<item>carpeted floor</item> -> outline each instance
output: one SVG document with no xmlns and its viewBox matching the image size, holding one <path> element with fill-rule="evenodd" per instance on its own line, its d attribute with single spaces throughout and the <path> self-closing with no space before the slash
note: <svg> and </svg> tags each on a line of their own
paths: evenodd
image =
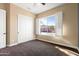
<svg viewBox="0 0 79 59">
<path fill-rule="evenodd" d="M 55 45 L 48 43 L 37 40 L 34 40 L 30 41 L 16 45 L 16 46 L 9 47 L 1 49 L 0 50 L 0 56 L 68 56 L 66 54 L 55 48 Z"/>
</svg>

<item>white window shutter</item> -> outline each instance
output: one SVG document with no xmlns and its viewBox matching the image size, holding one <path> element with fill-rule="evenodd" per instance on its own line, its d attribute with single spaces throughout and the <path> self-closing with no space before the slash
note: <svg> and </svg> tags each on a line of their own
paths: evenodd
<svg viewBox="0 0 79 59">
<path fill-rule="evenodd" d="M 36 35 L 39 35 L 40 33 L 40 28 L 39 23 L 39 19 L 36 19 Z"/>
<path fill-rule="evenodd" d="M 56 29 L 56 35 L 58 36 L 62 36 L 63 34 L 63 14 L 64 13 L 61 12 L 57 13 L 56 19 L 57 17 Z"/>
</svg>

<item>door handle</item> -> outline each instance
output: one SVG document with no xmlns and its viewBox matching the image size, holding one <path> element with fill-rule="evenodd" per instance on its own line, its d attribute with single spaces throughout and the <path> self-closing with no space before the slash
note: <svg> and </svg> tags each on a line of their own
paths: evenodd
<svg viewBox="0 0 79 59">
<path fill-rule="evenodd" d="M 5 35 L 7 33 L 2 33 Z"/>
<path fill-rule="evenodd" d="M 19 32 L 18 33 L 19 35 Z"/>
</svg>

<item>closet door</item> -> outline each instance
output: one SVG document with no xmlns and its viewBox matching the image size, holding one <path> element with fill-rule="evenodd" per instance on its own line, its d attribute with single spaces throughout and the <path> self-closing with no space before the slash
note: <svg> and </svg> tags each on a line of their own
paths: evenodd
<svg viewBox="0 0 79 59">
<path fill-rule="evenodd" d="M 0 48 L 2 48 L 6 47 L 6 11 L 1 9 L 0 10 Z"/>
<path fill-rule="evenodd" d="M 34 27 L 33 23 L 34 23 L 32 18 L 27 16 L 22 15 L 18 15 L 18 43 L 20 43 L 28 41 L 33 39 L 33 25 Z"/>
</svg>

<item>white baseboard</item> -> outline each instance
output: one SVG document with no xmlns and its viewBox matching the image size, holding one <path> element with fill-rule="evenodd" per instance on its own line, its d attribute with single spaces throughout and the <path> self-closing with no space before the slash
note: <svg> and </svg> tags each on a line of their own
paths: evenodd
<svg viewBox="0 0 79 59">
<path fill-rule="evenodd" d="M 57 46 L 54 48 L 56 48 L 61 51 L 65 53 L 70 56 L 79 56 L 79 54 L 74 52 L 70 50 L 68 50 Z"/>
<path fill-rule="evenodd" d="M 77 49 L 79 52 L 79 48 L 75 46 L 71 45 L 63 44 L 62 43 L 53 41 L 41 39 L 37 38 L 37 40 L 45 41 L 46 42 L 55 43 L 56 44 L 65 46 Z"/>
<path fill-rule="evenodd" d="M 6 48 L 6 45 L 5 47 L 1 47 L 0 49 Z"/>
<path fill-rule="evenodd" d="M 8 46 L 11 47 L 9 46 L 14 46 L 18 44 L 19 43 L 13 43 L 15 44 L 6 45 Z"/>
<path fill-rule="evenodd" d="M 19 43 L 9 44 L 9 45 L 6 45 L 10 47 L 10 46 L 14 46 L 19 44 L 24 43 L 24 42 L 18 42 Z M 28 41 L 25 41 L 25 42 L 28 42 Z M 30 40 L 29 40 L 30 41 Z"/>
</svg>

